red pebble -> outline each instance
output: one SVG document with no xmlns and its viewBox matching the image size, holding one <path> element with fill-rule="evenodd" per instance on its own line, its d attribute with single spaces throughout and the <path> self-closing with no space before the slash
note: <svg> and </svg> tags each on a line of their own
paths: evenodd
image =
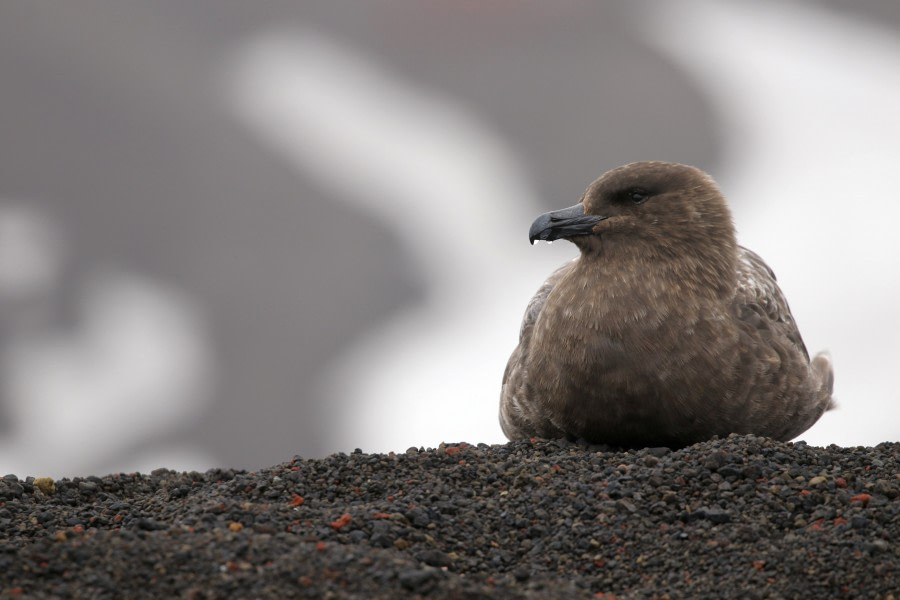
<svg viewBox="0 0 900 600">
<path fill-rule="evenodd" d="M 448 455 L 454 455 L 460 452 L 461 449 L 458 447 L 449 447 L 445 448 L 445 453 Z"/>
<path fill-rule="evenodd" d="M 294 494 L 292 498 L 290 503 L 292 507 L 297 507 L 302 505 L 305 501 L 303 497 L 296 494 Z"/>
<path fill-rule="evenodd" d="M 871 496 L 866 493 L 861 493 L 856 495 L 855 495 L 850 498 L 850 502 L 861 502 L 865 508 L 868 504 L 871 499 Z"/>
<path fill-rule="evenodd" d="M 847 487 L 847 483 L 845 479 L 841 477 L 839 477 L 835 479 L 835 485 L 839 488 L 845 488 Z"/>
<path fill-rule="evenodd" d="M 336 530 L 340 530 L 347 525 L 352 521 L 352 517 L 349 513 L 345 513 L 336 520 L 330 523 L 331 527 Z"/>
</svg>

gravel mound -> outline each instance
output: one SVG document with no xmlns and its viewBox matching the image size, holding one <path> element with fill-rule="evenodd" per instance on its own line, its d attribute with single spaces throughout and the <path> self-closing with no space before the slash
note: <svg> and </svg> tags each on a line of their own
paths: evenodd
<svg viewBox="0 0 900 600">
<path fill-rule="evenodd" d="M 0 478 L 0 597 L 371 598 L 421 597 L 444 598 L 900 598 L 900 443 L 885 443 L 872 448 L 813 447 L 750 436 L 733 436 L 676 450 L 659 448 L 625 451 L 560 441 L 537 440 L 491 446 L 449 445 L 397 454 L 338 454 L 317 461 L 300 458 L 255 472 L 214 469 L 204 473 L 177 473 L 162 468 L 151 473 L 55 480 Z"/>
</svg>

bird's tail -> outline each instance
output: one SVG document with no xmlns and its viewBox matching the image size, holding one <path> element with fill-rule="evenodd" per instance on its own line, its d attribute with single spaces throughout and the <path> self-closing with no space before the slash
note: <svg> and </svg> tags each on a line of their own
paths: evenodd
<svg viewBox="0 0 900 600">
<path fill-rule="evenodd" d="M 815 356 L 811 362 L 811 367 L 817 379 L 820 383 L 819 388 L 819 396 L 822 402 L 826 403 L 825 410 L 835 409 L 837 405 L 833 398 L 834 373 L 831 355 L 827 352 L 820 352 Z"/>
</svg>

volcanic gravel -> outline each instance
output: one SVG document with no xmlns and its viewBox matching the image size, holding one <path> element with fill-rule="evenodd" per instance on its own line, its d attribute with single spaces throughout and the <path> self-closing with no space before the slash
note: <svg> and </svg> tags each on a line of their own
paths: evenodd
<svg viewBox="0 0 900 600">
<path fill-rule="evenodd" d="M 300 458 L 255 472 L 215 469 L 200 474 L 169 471 L 54 480 L 7 476 L 0 480 L 0 597 L 370 598 L 421 597 L 438 598 L 900 598 L 900 443 L 885 443 L 872 448 L 813 447 L 750 436 L 733 436 L 676 450 L 659 448 L 625 451 L 560 441 L 535 440 L 493 446 L 460 444 L 396 454 L 339 454 L 315 461 Z"/>
</svg>

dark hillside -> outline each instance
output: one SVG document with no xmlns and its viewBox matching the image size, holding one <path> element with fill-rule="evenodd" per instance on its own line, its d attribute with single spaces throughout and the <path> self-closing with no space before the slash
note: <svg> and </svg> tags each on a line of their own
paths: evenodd
<svg viewBox="0 0 900 600">
<path fill-rule="evenodd" d="M 214 470 L 204 473 L 156 472 L 55 481 L 7 476 L 0 483 L 0 597 L 185 597 L 189 598 L 328 597 L 392 598 L 405 595 L 435 598 L 593 597 L 616 598 L 900 598 L 900 443 L 885 443 L 873 448 L 818 448 L 748 436 L 735 436 L 674 451 L 662 448 L 622 452 L 551 441 L 490 446 L 448 446 L 393 455 L 335 455 L 322 460 L 295 460 L 255 472 Z"/>
</svg>

